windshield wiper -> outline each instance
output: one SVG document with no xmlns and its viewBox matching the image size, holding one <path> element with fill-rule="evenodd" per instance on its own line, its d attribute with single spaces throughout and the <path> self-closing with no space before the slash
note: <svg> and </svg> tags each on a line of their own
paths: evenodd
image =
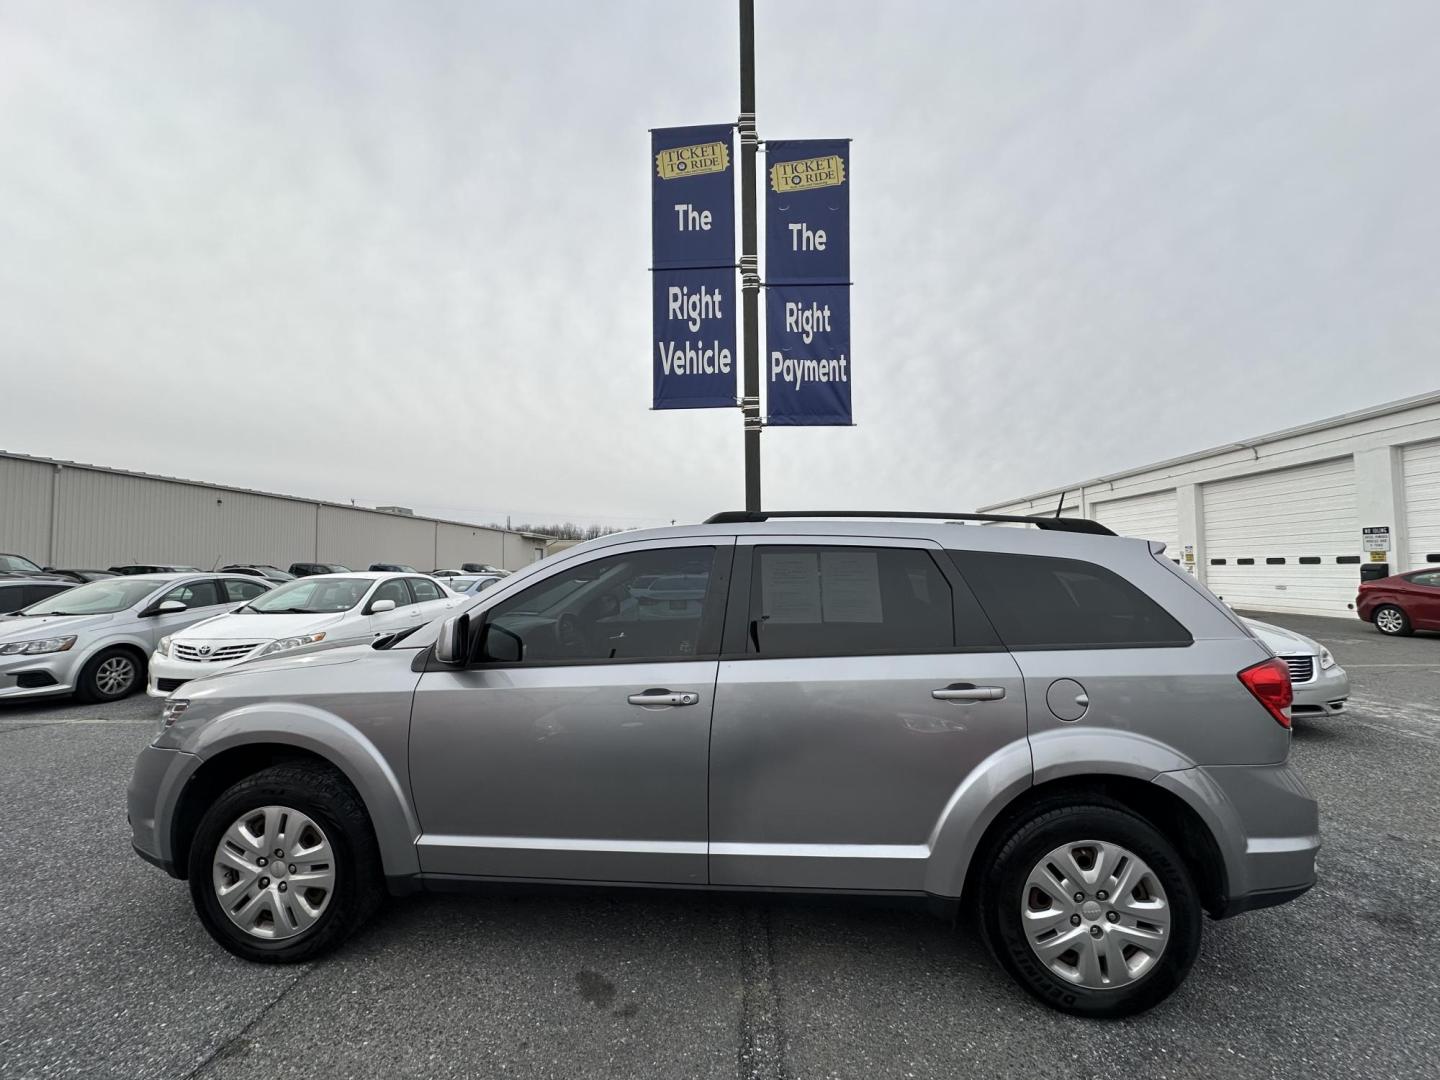
<svg viewBox="0 0 1440 1080">
<path fill-rule="evenodd" d="M 326 612 L 311 609 L 297 608 L 274 609 L 255 609 L 258 613 L 275 614 L 318 614 Z"/>
</svg>

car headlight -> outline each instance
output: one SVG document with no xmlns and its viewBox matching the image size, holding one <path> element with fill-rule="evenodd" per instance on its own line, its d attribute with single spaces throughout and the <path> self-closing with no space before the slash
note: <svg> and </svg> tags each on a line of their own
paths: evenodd
<svg viewBox="0 0 1440 1080">
<path fill-rule="evenodd" d="M 269 644 L 258 656 L 262 657 L 316 643 L 324 640 L 326 636 L 325 631 L 311 634 L 279 639 Z"/>
<path fill-rule="evenodd" d="M 162 712 L 163 727 L 168 728 L 187 710 L 190 704 L 189 699 L 169 698 L 163 703 Z"/>
<path fill-rule="evenodd" d="M 1322 670 L 1326 670 L 1336 665 L 1335 659 L 1328 649 L 1322 646 L 1319 652 L 1319 665 Z"/>
<path fill-rule="evenodd" d="M 168 657 L 170 654 L 170 649 L 172 641 L 172 637 L 167 635 L 161 638 L 157 646 L 156 654 L 161 657 Z"/>
<path fill-rule="evenodd" d="M 15 655 L 19 654 L 30 655 L 63 652 L 72 648 L 78 638 L 74 634 L 69 636 L 55 637 L 18 642 L 13 642 L 0 645 L 0 655 Z"/>
</svg>

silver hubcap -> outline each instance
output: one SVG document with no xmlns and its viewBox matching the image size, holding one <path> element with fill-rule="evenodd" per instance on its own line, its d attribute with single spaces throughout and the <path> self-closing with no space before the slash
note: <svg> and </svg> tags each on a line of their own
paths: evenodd
<svg viewBox="0 0 1440 1080">
<path fill-rule="evenodd" d="M 1055 848 L 1037 863 L 1027 879 L 1021 903 L 1022 930 L 1035 955 L 1053 973 L 1071 983 L 1090 989 L 1111 989 L 1131 984 L 1154 968 L 1167 945 L 1171 917 L 1164 889 L 1148 865 L 1123 847 L 1102 841 L 1084 840 Z"/>
<path fill-rule="evenodd" d="M 334 853 L 324 833 L 312 819 L 291 807 L 264 806 L 243 814 L 224 832 L 215 852 L 212 877 L 216 898 L 230 920 L 248 934 L 270 941 L 295 937 L 308 931 L 322 915 L 333 896 L 335 880 Z"/>
<path fill-rule="evenodd" d="M 96 672 L 96 684 L 100 691 L 107 696 L 122 694 L 133 685 L 136 675 L 136 669 L 133 659 L 117 656 L 108 659 L 101 663 Z"/>
<path fill-rule="evenodd" d="M 1401 616 L 1396 610 L 1387 609 L 1379 612 L 1375 617 L 1376 625 L 1383 631 L 1390 633 L 1397 633 L 1401 631 L 1403 625 Z"/>
</svg>

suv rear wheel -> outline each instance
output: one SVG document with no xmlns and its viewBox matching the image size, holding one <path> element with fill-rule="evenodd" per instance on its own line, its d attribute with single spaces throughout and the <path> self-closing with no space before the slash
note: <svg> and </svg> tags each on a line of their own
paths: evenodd
<svg viewBox="0 0 1440 1080">
<path fill-rule="evenodd" d="M 1186 977 L 1198 954 L 1201 930 L 1201 900 L 1182 859 L 1165 837 L 1144 820 L 1114 805 L 1070 805 L 1041 811 L 1017 823 L 1001 841 L 992 872 L 985 877 L 979 897 L 983 937 L 998 961 L 1032 995 L 1062 1011 L 1095 1017 L 1120 1017 L 1144 1011 L 1166 998 Z"/>
<path fill-rule="evenodd" d="M 226 790 L 203 815 L 190 850 L 188 874 L 194 905 L 207 930 L 226 950 L 251 961 L 281 963 L 308 961 L 336 947 L 372 914 L 383 895 L 379 859 L 369 819 L 358 796 L 344 779 L 329 769 L 303 764 L 277 765 L 245 778 Z"/>
</svg>

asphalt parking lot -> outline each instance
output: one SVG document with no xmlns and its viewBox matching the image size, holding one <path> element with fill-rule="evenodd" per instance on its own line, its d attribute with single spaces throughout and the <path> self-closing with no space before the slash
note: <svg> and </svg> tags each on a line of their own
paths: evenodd
<svg viewBox="0 0 1440 1080">
<path fill-rule="evenodd" d="M 158 705 L 144 696 L 101 708 L 61 702 L 0 707 L 0 920 L 8 937 L 0 959 L 0 1076 L 8 1078 L 491 1077 L 868 1077 L 1433 1077 L 1440 1054 L 1440 921 L 1433 915 L 1440 874 L 1440 635 L 1387 640 L 1357 621 L 1270 616 L 1329 645 L 1353 677 L 1352 711 L 1297 724 L 1293 754 L 1321 803 L 1325 843 L 1318 887 L 1295 904 L 1208 926 L 1202 959 L 1182 990 L 1150 1014 L 1123 1022 L 1079 1021 L 1034 1004 L 992 964 L 975 938 L 919 911 L 848 901 L 619 892 L 516 892 L 479 896 L 428 896 L 392 902 L 367 930 L 331 958 L 290 969 L 248 965 L 215 947 L 192 915 L 187 889 L 131 855 L 123 799 L 134 756 L 155 730 Z"/>
</svg>

